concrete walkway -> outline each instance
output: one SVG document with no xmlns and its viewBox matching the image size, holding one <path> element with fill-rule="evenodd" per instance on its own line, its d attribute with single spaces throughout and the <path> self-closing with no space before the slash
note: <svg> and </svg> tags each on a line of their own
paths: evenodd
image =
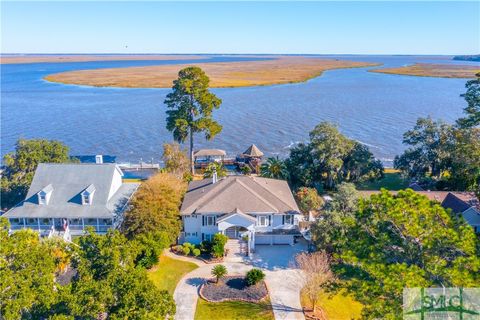
<svg viewBox="0 0 480 320">
<path fill-rule="evenodd" d="M 293 246 L 257 246 L 257 250 L 252 259 L 245 259 L 244 262 L 225 262 L 223 263 L 227 268 L 229 275 L 243 275 L 249 270 L 254 267 L 263 269 L 266 275 L 265 281 L 268 287 L 274 315 L 276 320 L 299 320 L 304 318 L 300 301 L 300 282 L 298 276 L 298 271 L 292 267 L 291 263 L 295 254 L 305 249 L 304 245 L 301 244 Z M 193 320 L 197 303 L 199 297 L 198 292 L 200 286 L 207 279 L 212 277 L 211 270 L 215 264 L 206 264 L 195 259 L 186 257 L 180 260 L 190 261 L 199 264 L 199 269 L 194 270 L 183 277 L 179 282 L 174 293 L 174 299 L 177 305 L 176 320 Z M 174 258 L 181 258 L 172 254 L 170 255 Z"/>
</svg>

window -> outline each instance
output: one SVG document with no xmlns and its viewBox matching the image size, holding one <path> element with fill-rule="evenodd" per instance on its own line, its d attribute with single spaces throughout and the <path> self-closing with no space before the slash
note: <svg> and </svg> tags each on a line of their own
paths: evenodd
<svg viewBox="0 0 480 320">
<path fill-rule="evenodd" d="M 292 215 L 285 215 L 284 218 L 284 224 L 294 224 L 294 216 Z"/>
<path fill-rule="evenodd" d="M 50 223 L 51 223 L 49 218 L 44 218 L 41 220 L 41 224 L 46 225 L 50 225 Z"/>
<path fill-rule="evenodd" d="M 206 216 L 205 221 L 207 226 L 211 226 L 215 225 L 215 216 Z"/>
<path fill-rule="evenodd" d="M 38 195 L 39 204 L 44 205 L 46 204 L 46 194 L 42 192 L 41 191 Z"/>
<path fill-rule="evenodd" d="M 27 220 L 27 224 L 31 225 L 36 224 L 37 224 L 37 220 L 33 218 L 28 218 Z"/>
<path fill-rule="evenodd" d="M 22 223 L 22 224 L 24 223 L 20 221 L 22 220 L 19 218 L 12 218 L 11 217 L 10 222 L 13 226 L 13 224 L 17 225 Z"/>
<path fill-rule="evenodd" d="M 269 216 L 258 216 L 257 220 L 257 224 L 260 226 L 269 226 L 270 222 Z"/>
<path fill-rule="evenodd" d="M 204 239 L 208 241 L 212 241 L 214 236 L 213 234 L 205 234 L 204 237 Z"/>
<path fill-rule="evenodd" d="M 91 204 L 90 199 L 90 195 L 88 193 L 84 193 L 82 196 L 83 200 L 82 198 L 82 201 L 84 205 L 89 205 Z"/>
</svg>

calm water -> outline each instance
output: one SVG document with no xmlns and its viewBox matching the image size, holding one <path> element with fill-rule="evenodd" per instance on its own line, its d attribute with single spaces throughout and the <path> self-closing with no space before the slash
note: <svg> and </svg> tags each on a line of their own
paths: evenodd
<svg viewBox="0 0 480 320">
<path fill-rule="evenodd" d="M 197 137 L 196 147 L 212 147 L 225 149 L 231 156 L 243 151 L 253 142 L 268 155 L 287 156 L 289 146 L 308 138 L 308 133 L 319 121 L 330 121 L 336 123 L 344 134 L 369 146 L 372 152 L 387 164 L 398 154 L 403 151 L 402 134 L 412 127 L 418 117 L 429 116 L 451 122 L 461 115 L 464 102 L 459 96 L 464 90 L 465 79 L 447 79 L 390 75 L 367 72 L 368 68 L 326 71 L 322 76 L 304 83 L 272 86 L 213 90 L 224 102 L 214 116 L 224 127 L 223 132 L 212 141 L 206 143 L 202 136 Z M 71 154 L 109 154 L 117 156 L 117 161 L 159 161 L 163 143 L 172 140 L 171 135 L 165 128 L 165 108 L 163 101 L 169 89 L 145 89 L 99 88 L 50 83 L 41 79 L 48 74 L 71 70 L 190 62 L 184 61 L 103 61 L 99 62 L 1 65 L 1 155 L 13 150 L 15 141 L 20 137 L 30 138 L 39 137 L 61 140 L 71 147 Z M 386 67 L 406 65 L 416 62 L 458 63 L 475 64 L 471 62 L 450 61 L 449 57 L 381 56 L 335 56 L 335 58 L 384 63 Z M 211 61 L 234 61 L 242 59 L 215 56 Z"/>
</svg>

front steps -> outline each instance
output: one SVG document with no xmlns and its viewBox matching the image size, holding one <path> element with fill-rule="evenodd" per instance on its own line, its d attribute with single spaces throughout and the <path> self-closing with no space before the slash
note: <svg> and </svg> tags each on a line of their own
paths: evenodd
<svg viewBox="0 0 480 320">
<path fill-rule="evenodd" d="M 245 241 L 238 239 L 229 239 L 225 246 L 225 249 L 229 251 L 227 255 L 224 259 L 225 262 L 243 262 L 244 259 L 247 255 L 247 244 Z"/>
</svg>

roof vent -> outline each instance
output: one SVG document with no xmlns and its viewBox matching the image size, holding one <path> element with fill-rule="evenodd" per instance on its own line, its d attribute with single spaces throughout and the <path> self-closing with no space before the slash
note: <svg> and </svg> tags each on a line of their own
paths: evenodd
<svg viewBox="0 0 480 320">
<path fill-rule="evenodd" d="M 95 158 L 95 163 L 98 164 L 103 164 L 103 155 L 96 155 Z"/>
</svg>

